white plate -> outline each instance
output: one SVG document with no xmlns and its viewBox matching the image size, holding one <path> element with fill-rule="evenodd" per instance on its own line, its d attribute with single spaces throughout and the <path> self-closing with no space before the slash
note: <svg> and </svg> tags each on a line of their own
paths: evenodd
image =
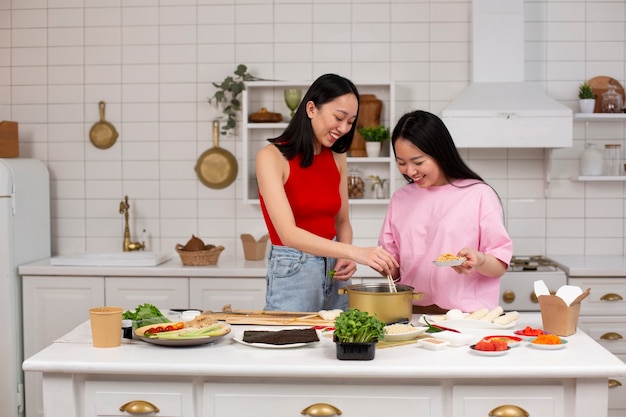
<svg viewBox="0 0 626 417">
<path fill-rule="evenodd" d="M 457 266 L 461 265 L 467 260 L 464 256 L 456 260 L 442 261 L 433 261 L 433 264 L 440 267 L 446 267 Z"/>
<path fill-rule="evenodd" d="M 535 338 L 533 338 L 528 340 L 530 346 L 537 349 L 546 350 L 556 350 L 564 348 L 568 342 L 568 341 L 564 339 L 560 339 L 562 343 L 560 344 L 556 344 L 552 345 L 548 344 L 536 344 L 531 342 L 535 340 Z"/>
<path fill-rule="evenodd" d="M 504 339 L 507 343 L 509 347 L 514 347 L 518 346 L 522 343 L 523 339 L 522 338 L 518 336 L 504 335 L 489 335 L 491 336 L 487 336 L 483 337 L 483 340 L 498 339 Z"/>
<path fill-rule="evenodd" d="M 470 348 L 473 353 L 483 356 L 500 356 L 505 354 L 512 348 L 508 346 L 506 350 L 498 351 L 484 351 L 475 349 L 475 345 L 471 345 Z"/>
<path fill-rule="evenodd" d="M 414 339 L 418 336 L 422 334 L 426 331 L 427 327 L 416 327 L 409 324 L 396 324 L 394 325 L 389 325 L 385 327 L 388 328 L 392 326 L 401 326 L 406 327 L 407 330 L 401 333 L 393 334 L 386 334 L 384 340 L 385 341 L 401 341 Z"/>
<path fill-rule="evenodd" d="M 431 316 L 427 315 L 420 317 L 419 322 L 425 325 L 424 317 L 428 320 L 429 323 L 443 326 L 454 329 L 508 329 L 514 327 L 517 321 L 504 325 L 497 324 L 480 320 L 469 319 L 453 320 L 444 320 L 445 316 L 439 315 Z"/>
<path fill-rule="evenodd" d="M 151 327 L 155 327 L 157 325 L 149 325 L 135 330 L 135 337 L 147 343 L 163 346 L 178 347 L 194 346 L 213 343 L 227 334 L 231 332 L 229 324 L 224 323 L 223 326 L 228 327 L 228 331 L 221 335 L 217 336 L 208 336 L 184 339 L 185 338 L 177 339 L 163 339 L 147 337 L 143 335 L 146 330 Z"/>
<path fill-rule="evenodd" d="M 243 340 L 243 331 L 239 332 L 233 336 L 233 340 L 241 344 L 248 346 L 257 348 L 274 349 L 286 349 L 303 347 L 316 342 L 304 343 L 295 343 L 282 345 L 278 345 L 262 343 L 248 343 Z"/>
</svg>

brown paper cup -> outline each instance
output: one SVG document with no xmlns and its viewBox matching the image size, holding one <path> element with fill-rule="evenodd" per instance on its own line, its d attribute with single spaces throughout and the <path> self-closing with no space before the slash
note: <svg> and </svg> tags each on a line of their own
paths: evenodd
<svg viewBox="0 0 626 417">
<path fill-rule="evenodd" d="M 98 307 L 89 309 L 93 346 L 103 348 L 116 347 L 121 345 L 122 317 L 123 309 L 119 307 Z"/>
</svg>

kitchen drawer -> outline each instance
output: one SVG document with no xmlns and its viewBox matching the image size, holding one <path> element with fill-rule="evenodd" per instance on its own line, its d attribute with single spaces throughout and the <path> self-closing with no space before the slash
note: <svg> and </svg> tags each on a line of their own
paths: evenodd
<svg viewBox="0 0 626 417">
<path fill-rule="evenodd" d="M 105 417 L 139 415 L 157 415 L 161 417 L 195 417 L 193 397 L 193 384 L 181 382 L 151 382 L 143 381 L 139 382 L 115 381 L 87 381 L 85 385 L 85 391 L 84 412 L 80 414 L 84 417 Z M 133 401 L 145 401 L 157 407 L 159 411 L 152 413 L 148 412 L 143 414 L 119 410 L 122 406 Z"/>
<path fill-rule="evenodd" d="M 626 279 L 622 278 L 569 278 L 567 284 L 577 286 L 584 290 L 590 287 L 591 291 L 589 297 L 582 301 L 580 315 L 622 315 L 626 316 Z"/>
<path fill-rule="evenodd" d="M 604 316 L 579 316 L 578 327 L 583 331 L 590 336 L 613 354 L 626 354 L 626 317 Z"/>
<path fill-rule="evenodd" d="M 205 396 L 203 417 L 221 417 L 250 416 L 253 409 L 255 417 L 286 417 L 301 416 L 302 411 L 315 404 L 326 404 L 336 408 L 343 417 L 381 416 L 390 415 L 394 417 L 438 417 L 443 415 L 443 395 L 441 386 L 428 385 L 402 386 L 384 382 L 366 385 L 362 381 L 343 381 L 339 383 L 319 383 L 295 381 L 290 384 L 270 384 L 261 382 L 242 384 L 216 383 L 207 383 L 204 388 Z M 328 415 L 311 413 L 307 415 Z"/>
<path fill-rule="evenodd" d="M 533 417 L 563 417 L 570 414 L 565 411 L 565 388 L 560 385 L 540 385 L 532 386 L 473 384 L 471 385 L 457 385 L 453 387 L 451 416 L 458 417 L 484 417 L 488 415 L 497 415 L 516 416 L 519 410 L 512 411 L 513 406 L 521 408 Z M 507 408 L 507 413 L 497 414 L 490 414 L 490 412 L 498 407 Z"/>
<path fill-rule="evenodd" d="M 612 377 L 609 381 L 609 397 L 608 401 L 609 405 L 609 410 L 608 417 L 622 417 L 626 416 L 626 377 Z M 626 356 L 617 356 L 623 361 L 626 363 Z"/>
</svg>

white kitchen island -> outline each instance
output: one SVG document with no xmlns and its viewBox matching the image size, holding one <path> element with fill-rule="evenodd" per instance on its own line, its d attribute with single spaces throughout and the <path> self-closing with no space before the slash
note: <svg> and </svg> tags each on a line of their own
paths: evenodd
<svg viewBox="0 0 626 417">
<path fill-rule="evenodd" d="M 119 409 L 129 402 L 144 401 L 160 410 L 152 415 L 162 416 L 207 417 L 296 416 L 312 405 L 311 415 L 329 416 L 329 410 L 339 409 L 342 416 L 395 416 L 464 417 L 485 416 L 498 407 L 513 416 L 525 409 L 531 417 L 607 416 L 608 377 L 626 375 L 626 365 L 583 332 L 567 337 L 569 344 L 562 350 L 538 350 L 525 342 L 501 357 L 481 357 L 467 347 L 449 347 L 440 351 L 426 350 L 414 344 L 378 349 L 373 361 L 340 361 L 336 359 L 334 345 L 328 338 L 304 347 L 287 349 L 249 347 L 235 342 L 233 338 L 249 326 L 233 326 L 231 333 L 212 344 L 182 348 L 157 346 L 137 341 L 117 348 L 103 349 L 93 348 L 90 343 L 55 343 L 24 361 L 24 371 L 43 372 L 44 410 L 45 417 L 79 417 L 132 415 Z M 531 313 L 522 315 L 515 328 L 527 326 L 541 327 L 540 315 Z M 489 334 L 512 334 L 512 330 L 469 330 L 463 330 L 477 339 Z"/>
</svg>

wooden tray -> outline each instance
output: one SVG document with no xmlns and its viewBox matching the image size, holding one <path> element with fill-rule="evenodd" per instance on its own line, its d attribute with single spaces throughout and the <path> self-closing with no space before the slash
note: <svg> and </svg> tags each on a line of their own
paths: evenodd
<svg viewBox="0 0 626 417">
<path fill-rule="evenodd" d="M 234 310 L 231 312 L 203 312 L 217 320 L 223 320 L 230 324 L 266 325 L 271 326 L 330 326 L 334 326 L 334 321 L 323 320 L 316 312 L 302 312 L 280 311 L 246 310 Z"/>
<path fill-rule="evenodd" d="M 594 113 L 602 113 L 602 95 L 608 91 L 609 84 L 612 84 L 616 86 L 616 92 L 622 96 L 622 102 L 624 106 L 625 100 L 625 91 L 623 86 L 618 81 L 613 78 L 606 76 L 598 76 L 588 80 L 588 84 L 592 87 L 593 92 L 596 96 L 595 102 Z"/>
</svg>

